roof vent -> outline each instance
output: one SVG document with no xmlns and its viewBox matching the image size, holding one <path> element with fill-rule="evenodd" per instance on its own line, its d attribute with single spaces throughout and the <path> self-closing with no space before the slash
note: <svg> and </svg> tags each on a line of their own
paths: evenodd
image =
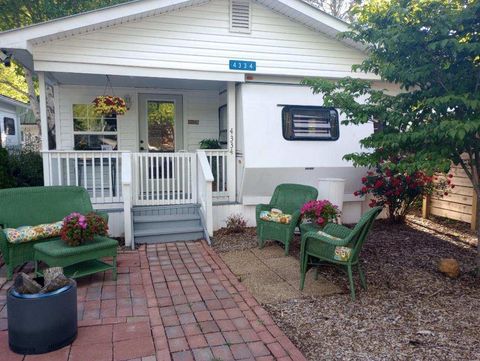
<svg viewBox="0 0 480 361">
<path fill-rule="evenodd" d="M 230 31 L 235 32 L 251 33 L 251 5 L 249 0 L 230 0 Z"/>
</svg>

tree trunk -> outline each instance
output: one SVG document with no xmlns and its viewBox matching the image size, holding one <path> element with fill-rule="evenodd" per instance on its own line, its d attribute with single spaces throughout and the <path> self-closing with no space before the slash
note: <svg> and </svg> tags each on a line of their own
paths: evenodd
<svg viewBox="0 0 480 361">
<path fill-rule="evenodd" d="M 475 226 L 477 235 L 477 245 L 476 264 L 476 276 L 479 277 L 480 275 L 480 218 L 480 195 L 476 189 L 474 189 L 474 194 L 472 195 L 477 197 L 476 218 L 476 222 Z"/>
</svg>

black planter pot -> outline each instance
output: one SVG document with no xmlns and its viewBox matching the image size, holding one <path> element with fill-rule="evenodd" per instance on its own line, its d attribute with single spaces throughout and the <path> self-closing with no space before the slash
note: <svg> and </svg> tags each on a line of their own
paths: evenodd
<svg viewBox="0 0 480 361">
<path fill-rule="evenodd" d="M 61 348 L 68 345 L 73 342 L 77 335 L 77 290 L 75 281 L 71 280 L 71 284 L 51 293 L 32 295 L 20 295 L 12 288 L 8 291 L 7 302 L 9 344 L 10 348 L 13 352 L 26 355 L 31 354 L 40 354 L 50 352 Z"/>
</svg>

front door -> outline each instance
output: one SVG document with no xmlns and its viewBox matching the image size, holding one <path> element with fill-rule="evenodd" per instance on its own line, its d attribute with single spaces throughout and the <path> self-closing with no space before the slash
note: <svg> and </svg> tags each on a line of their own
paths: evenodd
<svg viewBox="0 0 480 361">
<path fill-rule="evenodd" d="M 177 95 L 141 94 L 139 98 L 140 109 L 139 116 L 139 151 L 152 154 L 142 157 L 139 171 L 142 188 L 141 192 L 144 199 L 164 202 L 176 198 L 183 192 L 183 188 L 179 186 L 179 180 L 182 179 L 184 166 L 178 162 L 178 155 L 172 154 L 183 150 L 183 128 L 182 97 Z"/>
<path fill-rule="evenodd" d="M 139 96 L 140 109 L 139 146 L 140 151 L 153 152 L 172 152 L 184 150 L 183 141 L 183 127 L 182 96 L 176 95 L 143 94 Z"/>
</svg>

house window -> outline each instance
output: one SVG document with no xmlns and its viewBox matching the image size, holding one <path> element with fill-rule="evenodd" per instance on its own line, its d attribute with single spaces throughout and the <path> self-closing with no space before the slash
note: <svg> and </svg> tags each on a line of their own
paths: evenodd
<svg viewBox="0 0 480 361">
<path fill-rule="evenodd" d="M 94 104 L 74 104 L 73 109 L 74 144 L 74 150 L 118 150 L 117 133 L 117 119 L 116 115 L 107 116 L 99 116 L 94 113 Z"/>
<path fill-rule="evenodd" d="M 5 133 L 7 136 L 11 136 L 15 135 L 15 120 L 12 118 L 6 117 L 5 116 L 3 120 L 4 122 L 4 129 Z"/>
<path fill-rule="evenodd" d="M 282 121 L 283 135 L 286 140 L 337 140 L 339 137 L 339 119 L 337 110 L 332 108 L 313 106 L 292 106 L 288 105 L 283 107 L 282 116 Z"/>
</svg>

